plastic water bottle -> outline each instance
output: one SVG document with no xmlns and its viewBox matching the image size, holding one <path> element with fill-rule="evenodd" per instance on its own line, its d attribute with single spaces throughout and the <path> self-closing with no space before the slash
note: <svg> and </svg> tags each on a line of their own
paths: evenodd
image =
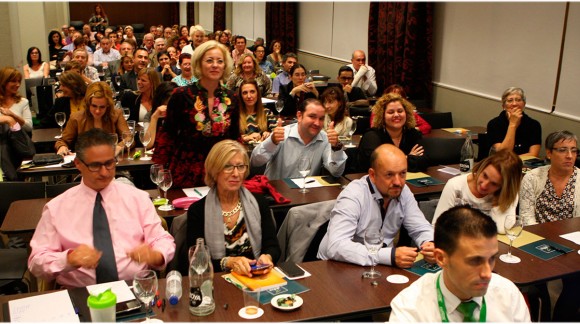
<svg viewBox="0 0 580 324">
<path fill-rule="evenodd" d="M 179 301 L 182 296 L 182 277 L 181 273 L 175 270 L 172 270 L 167 274 L 166 279 L 166 297 L 170 305 L 176 305 Z"/>
<path fill-rule="evenodd" d="M 471 171 L 473 167 L 474 161 L 474 150 L 470 132 L 468 131 L 465 141 L 461 149 L 460 171 L 463 173 L 467 173 Z"/>
<path fill-rule="evenodd" d="M 213 296 L 213 275 L 214 277 L 213 267 L 209 251 L 205 245 L 203 238 L 198 238 L 196 242 L 195 252 L 191 255 L 189 271 L 190 290 L 189 301 L 190 302 L 189 307 L 191 314 L 198 316 L 205 316 L 213 313 L 215 309 L 215 302 Z"/>
</svg>

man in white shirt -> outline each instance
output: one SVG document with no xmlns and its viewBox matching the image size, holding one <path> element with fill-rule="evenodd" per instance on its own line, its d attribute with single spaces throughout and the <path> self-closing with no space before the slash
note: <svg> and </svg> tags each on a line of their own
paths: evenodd
<svg viewBox="0 0 580 324">
<path fill-rule="evenodd" d="M 529 310 L 519 289 L 509 280 L 492 272 L 498 253 L 497 228 L 493 220 L 478 210 L 467 206 L 456 206 L 444 212 L 435 224 L 435 260 L 442 270 L 436 273 L 427 273 L 397 295 L 391 302 L 390 322 L 531 322 Z"/>
<path fill-rule="evenodd" d="M 344 170 L 347 157 L 338 140 L 338 135 L 332 122 L 325 133 L 323 129 L 325 114 L 325 109 L 318 99 L 307 99 L 302 106 L 298 108 L 297 116 L 298 122 L 294 124 L 282 127 L 282 121 L 278 120 L 278 125 L 274 130 L 271 135 L 253 150 L 251 158 L 252 166 L 260 167 L 266 164 L 265 174 L 270 180 L 288 178 L 302 178 L 298 169 L 298 163 L 301 157 L 310 157 L 311 161 L 310 175 L 320 175 L 323 166 L 335 177 L 341 176 Z"/>
<path fill-rule="evenodd" d="M 103 68 L 107 67 L 109 62 L 117 60 L 121 58 L 119 51 L 111 48 L 111 39 L 103 37 L 100 42 L 100 48 L 94 53 L 93 58 L 94 66 L 98 66 L 103 65 Z"/>
<path fill-rule="evenodd" d="M 376 93 L 377 89 L 377 84 L 376 80 L 375 71 L 371 66 L 366 65 L 366 57 L 364 51 L 360 50 L 355 50 L 352 55 L 351 60 L 352 64 L 347 65 L 353 70 L 355 74 L 354 79 L 352 85 L 354 87 L 360 87 L 364 91 L 367 96 L 372 96 Z"/>
<path fill-rule="evenodd" d="M 154 35 L 151 33 L 147 33 L 149 34 L 145 34 L 143 37 L 142 47 L 150 54 L 154 51 Z"/>
</svg>

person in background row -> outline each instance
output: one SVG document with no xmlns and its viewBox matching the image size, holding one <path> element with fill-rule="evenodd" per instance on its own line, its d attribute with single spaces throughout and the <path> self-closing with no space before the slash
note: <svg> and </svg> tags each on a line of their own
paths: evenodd
<svg viewBox="0 0 580 324">
<path fill-rule="evenodd" d="M 290 72 L 293 66 L 298 63 L 296 54 L 289 52 L 284 55 L 282 62 L 283 72 L 279 73 L 276 77 L 273 82 L 272 89 L 272 94 L 279 98 L 280 88 L 282 86 L 286 86 L 291 81 Z"/>
<path fill-rule="evenodd" d="M 185 46 L 189 45 L 189 42 L 187 37 L 182 36 L 181 38 L 180 36 L 178 43 L 179 49 L 183 54 L 183 50 Z"/>
<path fill-rule="evenodd" d="M 55 61 L 58 59 L 58 55 L 59 51 L 63 48 L 63 44 L 62 36 L 59 32 L 55 30 L 51 30 L 49 33 L 48 37 L 49 57 L 49 61 Z"/>
<path fill-rule="evenodd" d="M 38 78 L 48 78 L 50 73 L 50 67 L 49 63 L 42 61 L 42 56 L 39 47 L 29 47 L 27 54 L 27 64 L 23 66 L 24 76 L 25 79 Z"/>
<path fill-rule="evenodd" d="M 255 45 L 254 55 L 256 59 L 259 63 L 259 65 L 263 72 L 269 77 L 274 72 L 274 68 L 271 63 L 267 60 L 263 59 L 265 58 L 265 47 L 261 45 L 257 45 L 256 47 Z"/>
<path fill-rule="evenodd" d="M 271 90 L 271 81 L 268 75 L 263 72 L 252 53 L 247 53 L 240 55 L 238 63 L 233 72 L 228 79 L 226 86 L 227 87 L 234 92 L 236 92 L 243 81 L 255 80 L 260 88 L 260 92 L 263 96 L 267 96 Z"/>
<path fill-rule="evenodd" d="M 205 29 L 200 25 L 195 25 L 190 28 L 190 34 L 191 44 L 189 44 L 183 47 L 182 52 L 183 53 L 188 53 L 192 55 L 193 56 L 194 49 L 195 49 L 203 43 L 203 38 L 205 34 Z"/>
<path fill-rule="evenodd" d="M 185 37 L 189 43 L 190 39 L 189 31 L 188 27 L 186 25 L 182 25 L 180 28 L 180 35 L 179 33 L 180 38 L 183 37 Z"/>
<path fill-rule="evenodd" d="M 138 72 L 137 87 L 138 91 L 125 91 L 121 99 L 122 107 L 128 107 L 130 110 L 130 115 L 128 120 L 133 120 L 139 122 L 143 122 L 147 113 L 151 111 L 153 107 L 153 95 L 157 87 L 161 81 L 158 74 L 154 68 L 144 68 Z"/>
<path fill-rule="evenodd" d="M 492 218 L 497 225 L 497 231 L 501 234 L 505 233 L 504 225 L 506 218 L 516 214 L 516 209 L 518 202 L 518 193 L 520 189 L 521 181 L 522 160 L 510 150 L 501 150 L 476 164 L 473 168 L 473 172 L 454 177 L 447 182 L 443 190 L 433 217 L 433 225 L 443 212 L 454 206 L 467 204 L 476 208 Z"/>
<path fill-rule="evenodd" d="M 19 71 L 11 67 L 5 67 L 0 70 L 0 113 L 3 115 L 8 116 L 15 120 L 24 131 L 31 134 L 33 128 L 32 119 L 32 115 L 30 109 L 29 102 L 26 98 L 22 98 L 19 91 L 22 81 L 22 76 Z"/>
<path fill-rule="evenodd" d="M 445 212 L 435 224 L 434 241 L 436 247 L 434 251 L 435 259 L 442 270 L 437 273 L 426 273 L 398 294 L 391 302 L 392 309 L 389 322 L 524 322 L 530 322 L 530 313 L 524 297 L 516 285 L 507 279 L 492 272 L 498 255 L 498 242 L 494 222 L 478 210 L 468 206 L 457 206 Z"/>
<path fill-rule="evenodd" d="M 216 41 L 217 41 L 225 46 L 229 49 L 231 49 L 230 36 L 226 31 L 219 31 L 217 32 L 216 33 Z"/>
<path fill-rule="evenodd" d="M 150 134 L 151 139 L 147 146 L 147 149 L 154 148 L 157 131 L 163 126 L 167 111 L 167 105 L 172 94 L 177 85 L 173 82 L 161 82 L 154 92 L 153 99 L 152 110 L 148 112 L 144 119 L 146 131 Z"/>
<path fill-rule="evenodd" d="M 181 68 L 181 74 L 174 77 L 171 81 L 175 83 L 179 86 L 184 86 L 189 85 L 197 81 L 197 77 L 193 76 L 193 72 L 191 62 L 191 54 L 187 53 L 182 53 L 179 57 L 179 64 Z"/>
<path fill-rule="evenodd" d="M 157 134 L 153 159 L 155 163 L 166 165 L 172 174 L 174 187 L 190 187 L 203 185 L 204 165 L 205 158 L 214 144 L 224 139 L 239 139 L 239 113 L 235 96 L 226 88 L 222 84 L 230 73 L 233 65 L 226 47 L 214 41 L 209 41 L 202 44 L 196 49 L 192 58 L 194 75 L 199 80 L 188 86 L 177 88 L 169 101 L 164 126 Z"/>
<path fill-rule="evenodd" d="M 242 54 L 252 54 L 252 52 L 247 48 L 246 47 L 246 38 L 243 36 L 239 35 L 235 37 L 234 48 L 234 49 L 231 54 L 235 65 L 237 66 L 237 65 L 241 64 L 240 61 Z"/>
<path fill-rule="evenodd" d="M 282 65 L 285 60 L 282 55 L 282 45 L 281 41 L 277 40 L 273 40 L 271 44 L 270 45 L 270 53 L 267 57 L 267 61 L 271 63 L 274 68 L 274 72 L 276 72 L 281 69 L 282 69 Z"/>
<path fill-rule="evenodd" d="M 134 29 L 131 25 L 127 25 L 124 29 L 124 33 L 125 33 L 123 37 L 124 40 L 130 39 L 137 43 L 137 40 L 134 34 Z"/>
<path fill-rule="evenodd" d="M 258 85 L 255 80 L 251 80 L 247 81 L 243 81 L 238 88 L 238 92 L 240 115 L 240 127 L 241 137 L 244 143 L 255 142 L 260 142 L 269 137 L 271 132 L 276 126 L 276 119 L 269 109 L 263 107 L 261 99 L 261 93 Z"/>
<path fill-rule="evenodd" d="M 173 237 L 162 228 L 160 218 L 151 202 L 148 194 L 132 186 L 114 180 L 116 164 L 114 140 L 107 130 L 91 129 L 79 135 L 75 149 L 76 155 L 74 162 L 82 177 L 82 182 L 52 200 L 45 206 L 40 220 L 30 243 L 31 253 L 28 262 L 29 269 L 37 277 L 49 280 L 55 280 L 59 285 L 67 288 L 78 287 L 120 280 L 131 280 L 138 271 L 150 268 L 161 270 L 174 258 L 175 246 Z M 89 88 L 89 92 L 100 83 L 94 83 Z"/>
<path fill-rule="evenodd" d="M 340 88 L 336 87 L 327 87 L 320 97 L 321 102 L 326 110 L 324 125 L 324 130 L 327 130 L 332 121 L 334 124 L 334 128 L 339 136 L 347 136 L 354 122 L 348 115 L 345 98 L 344 94 Z"/>
<path fill-rule="evenodd" d="M 248 48 L 250 51 L 255 52 L 256 46 L 264 46 L 265 41 L 264 40 L 262 37 L 257 37 L 253 44 L 253 45 Z"/>
<path fill-rule="evenodd" d="M 499 116 L 489 121 L 487 125 L 487 132 L 489 140 L 495 150 L 506 149 L 512 150 L 519 155 L 526 155 L 538 157 L 541 147 L 541 126 L 539 122 L 533 119 L 523 112 L 526 104 L 526 97 L 522 88 L 510 87 L 503 92 L 502 97 L 502 111 Z"/>
<path fill-rule="evenodd" d="M 103 66 L 103 68 L 108 68 L 109 62 L 115 61 L 120 59 L 121 55 L 119 51 L 115 49 L 111 48 L 112 44 L 110 38 L 102 38 L 100 42 L 100 48 L 94 53 L 93 57 L 95 66 Z"/>
<path fill-rule="evenodd" d="M 351 59 L 352 64 L 347 65 L 353 70 L 355 74 L 352 86 L 358 86 L 364 91 L 367 96 L 374 96 L 378 88 L 377 87 L 375 72 L 374 68 L 366 64 L 366 56 L 363 50 L 357 50 L 353 52 Z"/>
<path fill-rule="evenodd" d="M 59 78 L 60 88 L 59 88 L 62 93 L 62 97 L 56 98 L 54 105 L 47 114 L 41 121 L 40 126 L 43 128 L 54 128 L 61 127 L 56 123 L 55 114 L 59 112 L 65 113 L 66 117 L 65 124 L 69 121 L 71 114 L 85 110 L 84 98 L 87 88 L 87 86 L 80 74 L 73 71 L 64 71 Z"/>
<path fill-rule="evenodd" d="M 133 71 L 123 74 L 121 78 L 121 84 L 120 89 L 129 89 L 135 91 L 137 90 L 137 75 L 139 71 L 147 67 L 149 63 L 149 59 L 146 48 L 139 48 L 135 50 L 133 56 L 134 66 Z"/>
<path fill-rule="evenodd" d="M 167 51 L 158 52 L 156 57 L 159 64 L 156 69 L 157 72 L 161 74 L 162 81 L 170 81 L 178 75 L 181 74 L 181 70 L 178 69 L 170 64 L 171 59 Z"/>
<path fill-rule="evenodd" d="M 126 73 L 133 71 L 134 65 L 133 55 L 131 54 L 127 54 L 121 57 L 119 67 L 117 72 L 119 76 L 123 76 Z"/>
<path fill-rule="evenodd" d="M 308 99 L 317 99 L 319 94 L 314 83 L 312 82 L 306 82 L 306 68 L 300 64 L 295 64 L 290 70 L 291 82 L 284 86 L 281 86 L 279 97 L 284 103 L 284 108 L 280 114 L 287 117 L 294 117 L 299 107 Z"/>
<path fill-rule="evenodd" d="M 92 30 L 92 31 L 96 32 L 101 31 L 99 32 L 104 32 L 106 28 L 107 28 L 109 24 L 109 20 L 107 15 L 104 10 L 101 4 L 97 4 L 96 6 L 95 4 L 93 16 L 89 19 L 89 23 Z"/>
<path fill-rule="evenodd" d="M 348 107 L 357 106 L 368 106 L 369 102 L 361 88 L 357 87 L 353 87 L 351 84 L 354 78 L 354 73 L 351 68 L 347 66 L 343 66 L 339 68 L 337 79 L 342 87 L 342 89 L 345 94 L 346 103 Z"/>
<path fill-rule="evenodd" d="M 413 113 L 414 119 L 415 117 L 416 124 L 415 128 L 420 131 L 424 135 L 430 133 L 431 129 L 431 125 L 426 121 L 418 114 L 416 109 L 414 109 Z M 383 94 L 391 93 L 395 93 L 406 99 L 408 98 L 406 93 L 403 87 L 397 84 L 393 84 L 386 88 Z M 373 118 L 371 114 L 371 121 Z M 373 127 L 373 125 L 370 126 Z"/>
</svg>

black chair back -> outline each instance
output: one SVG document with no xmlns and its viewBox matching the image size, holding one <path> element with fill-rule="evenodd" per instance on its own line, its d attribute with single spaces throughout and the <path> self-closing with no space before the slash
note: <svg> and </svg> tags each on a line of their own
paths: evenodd
<svg viewBox="0 0 580 324">
<path fill-rule="evenodd" d="M 53 198 L 61 194 L 67 190 L 81 183 L 79 182 L 73 182 L 69 183 L 66 183 L 50 185 L 46 184 L 46 197 L 49 198 Z"/>
<path fill-rule="evenodd" d="M 487 133 L 479 133 L 478 136 L 478 142 L 477 140 L 478 150 L 477 161 L 480 161 L 484 159 L 489 156 L 489 152 L 491 147 L 491 143 L 489 142 L 489 138 Z"/>
<path fill-rule="evenodd" d="M 3 197 L 0 200 L 0 224 L 2 223 L 8 210 L 10 205 L 13 201 L 26 199 L 45 198 L 45 182 L 11 182 L 8 181 L 4 182 L 0 182 L 0 197 Z"/>
<path fill-rule="evenodd" d="M 421 113 L 420 116 L 431 125 L 432 129 L 449 128 L 453 127 L 452 112 L 432 112 L 430 113 Z"/>
<path fill-rule="evenodd" d="M 421 140 L 422 145 L 431 165 L 437 165 L 456 164 L 460 162 L 461 154 L 461 149 L 466 139 L 460 137 L 456 138 L 430 138 L 428 137 Z"/>
</svg>

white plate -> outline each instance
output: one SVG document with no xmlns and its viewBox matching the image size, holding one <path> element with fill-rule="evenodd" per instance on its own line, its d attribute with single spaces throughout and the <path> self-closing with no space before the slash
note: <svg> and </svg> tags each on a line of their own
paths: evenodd
<svg viewBox="0 0 580 324">
<path fill-rule="evenodd" d="M 280 295 L 274 296 L 271 301 L 271 305 L 279 310 L 288 311 L 296 309 L 302 306 L 303 302 L 303 300 L 300 296 L 296 295 L 294 295 L 295 302 L 294 302 L 293 306 L 283 307 L 285 306 L 279 306 L 277 302 L 278 299 L 282 298 L 286 298 L 292 295 L 293 294 L 282 294 Z"/>
<path fill-rule="evenodd" d="M 386 279 L 388 282 L 396 284 L 403 284 L 408 282 L 409 280 L 406 276 L 402 275 L 391 275 L 386 278 Z"/>
<path fill-rule="evenodd" d="M 246 309 L 244 306 L 243 308 L 239 310 L 238 315 L 243 318 L 246 319 L 256 319 L 260 317 L 264 314 L 264 310 L 262 308 L 258 308 L 258 312 L 256 314 L 250 315 L 246 313 Z"/>
</svg>

